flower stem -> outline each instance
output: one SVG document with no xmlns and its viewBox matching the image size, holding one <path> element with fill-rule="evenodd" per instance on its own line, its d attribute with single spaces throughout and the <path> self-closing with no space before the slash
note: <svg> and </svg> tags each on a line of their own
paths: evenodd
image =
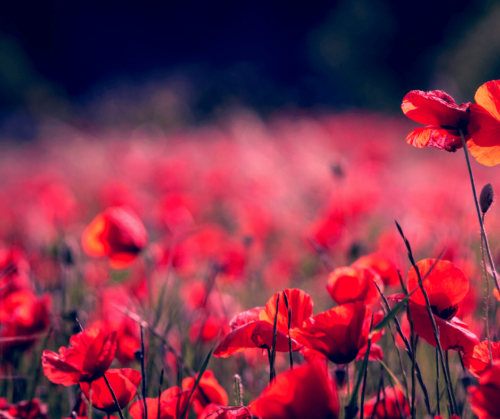
<svg viewBox="0 0 500 419">
<path fill-rule="evenodd" d="M 481 232 L 481 249 L 482 263 L 485 276 L 486 284 L 486 288 L 485 309 L 486 335 L 487 337 L 489 355 L 490 365 L 494 364 L 493 363 L 493 358 L 492 354 L 490 334 L 489 325 L 489 310 L 490 288 L 489 279 L 487 270 L 486 265 L 484 251 L 484 237 Z M 484 225 L 484 214 L 483 212 L 482 220 Z"/>
<path fill-rule="evenodd" d="M 491 270 L 491 273 L 493 277 L 498 291 L 500 292 L 500 287 L 497 276 L 495 267 L 491 253 L 488 241 L 484 227 L 484 224 L 482 219 L 477 196 L 473 175 L 469 159 L 469 156 L 465 139 L 463 132 L 460 130 L 461 137 L 467 164 L 475 204 L 482 235 L 484 239 L 485 246 L 486 248 Z"/>
</svg>

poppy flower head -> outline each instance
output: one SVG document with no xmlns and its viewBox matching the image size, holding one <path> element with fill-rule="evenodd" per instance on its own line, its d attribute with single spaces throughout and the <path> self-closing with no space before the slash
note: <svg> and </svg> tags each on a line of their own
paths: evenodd
<svg viewBox="0 0 500 419">
<path fill-rule="evenodd" d="M 85 252 L 90 256 L 99 257 L 108 256 L 112 267 L 117 269 L 124 268 L 134 261 L 138 254 L 147 245 L 147 234 L 144 226 L 141 221 L 133 211 L 127 207 L 111 207 L 96 217 L 87 227 L 83 233 L 82 240 L 82 245 Z"/>
<path fill-rule="evenodd" d="M 193 406 L 195 413 L 199 414 L 203 411 L 205 407 L 211 403 L 217 404 L 221 406 L 227 406 L 229 400 L 226 392 L 219 384 L 212 371 L 206 370 L 201 378 L 197 387 L 192 397 L 193 402 Z M 195 378 L 191 377 L 188 377 L 183 380 L 182 385 L 183 390 L 191 391 L 194 386 Z"/>
<path fill-rule="evenodd" d="M 401 107 L 406 116 L 415 121 L 427 125 L 426 127 L 413 130 L 407 137 L 407 143 L 420 148 L 431 146 L 440 149 L 453 152 L 462 147 L 462 142 L 459 129 L 466 135 L 469 121 L 469 111 L 470 103 L 457 105 L 452 97 L 442 91 L 431 91 L 427 92 L 419 91 L 410 91 L 403 99 Z"/>
<path fill-rule="evenodd" d="M 436 259 L 424 259 L 416 264 L 420 274 L 423 279 L 435 263 L 434 267 L 427 277 L 423 281 L 423 286 L 427 293 L 433 313 L 443 319 L 448 320 L 454 317 L 458 310 L 458 305 L 465 297 L 469 290 L 469 282 L 461 270 L 455 266 L 452 262 L 442 260 L 436 261 Z M 408 288 L 410 291 L 419 286 L 417 271 L 412 267 L 408 274 Z M 410 297 L 410 301 L 421 306 L 426 306 L 425 298 L 421 290 L 419 289 Z"/>
<path fill-rule="evenodd" d="M 103 376 L 105 372 L 109 367 L 114 357 L 116 350 L 116 330 L 108 334 L 100 329 L 87 329 L 71 337 L 69 347 L 60 347 L 59 354 L 46 350 L 44 351 L 42 357 L 42 365 L 45 374 L 50 381 L 56 384 L 62 384 L 66 386 L 72 385 L 81 382 L 91 382 Z"/>
<path fill-rule="evenodd" d="M 464 365 L 474 376 L 478 377 L 482 375 L 485 371 L 489 369 L 490 365 L 488 342 L 484 341 L 474 346 L 472 350 L 464 353 L 462 358 Z M 491 342 L 491 347 L 493 360 L 500 360 L 500 343 Z"/>
<path fill-rule="evenodd" d="M 215 405 L 211 405 L 211 411 L 204 416 L 205 410 L 197 419 L 254 419 L 248 407 L 244 406 L 226 407 L 220 407 Z"/>
<path fill-rule="evenodd" d="M 160 396 L 160 401 L 158 398 L 146 398 L 147 412 L 147 419 L 180 419 L 188 404 L 189 396 L 190 391 L 183 391 L 178 387 L 171 387 L 163 392 Z M 144 419 L 144 404 L 143 400 L 138 400 L 131 405 L 129 409 L 130 416 L 134 419 Z M 157 411 L 159 406 L 160 412 Z"/>
<path fill-rule="evenodd" d="M 383 290 L 383 283 L 379 275 L 372 269 L 362 266 L 345 267 L 338 268 L 331 272 L 328 279 L 327 289 L 333 300 L 339 304 L 343 304 L 357 301 L 361 301 L 368 305 L 376 302 L 379 298 L 379 294 L 374 281 L 378 283 L 380 288 Z"/>
<path fill-rule="evenodd" d="M 328 378 L 324 364 L 320 361 L 306 364 L 278 375 L 259 397 L 252 402 L 249 407 L 253 415 L 263 419 L 298 419 L 302 418 L 317 419 L 337 419 L 339 415 L 339 404 L 336 389 Z"/>
<path fill-rule="evenodd" d="M 469 130 L 471 137 L 468 143 L 468 147 L 471 153 L 476 159 L 480 163 L 487 166 L 492 166 L 500 163 L 500 84 L 500 80 L 496 80 L 485 83 L 476 91 L 475 98 L 476 104 L 471 104 L 470 113 L 471 122 L 469 126 Z"/>
<path fill-rule="evenodd" d="M 141 374 L 135 370 L 126 368 L 124 369 L 112 369 L 105 372 L 105 375 L 109 382 L 118 401 L 121 410 L 125 408 L 136 395 L 138 385 L 141 381 Z M 92 388 L 92 405 L 98 409 L 110 413 L 116 412 L 117 410 L 114 400 L 103 377 L 102 377 L 90 383 L 81 381 L 80 386 L 87 399 L 89 399 L 90 393 L 90 388 Z"/>
<path fill-rule="evenodd" d="M 498 402 L 500 395 L 500 360 L 496 360 L 491 368 L 487 371 L 479 378 L 479 382 L 477 387 L 469 387 L 470 397 L 470 401 L 473 413 L 480 419 L 491 419 L 500 417 L 500 405 Z"/>
<path fill-rule="evenodd" d="M 282 292 L 277 293 L 272 297 L 269 300 L 259 315 L 260 320 L 266 321 L 273 325 L 276 314 L 276 310 L 278 294 L 281 294 L 280 297 L 277 321 L 277 328 L 284 333 L 288 335 L 288 329 L 302 326 L 303 322 L 313 315 L 313 301 L 311 297 L 303 291 L 299 289 L 286 289 L 283 291 L 286 295 L 288 300 L 288 305 L 291 310 L 290 326 L 289 321 L 288 310 Z"/>
<path fill-rule="evenodd" d="M 371 310 L 365 306 L 362 302 L 358 301 L 354 303 L 350 303 L 338 306 L 312 317 L 305 321 L 303 326 L 292 330 L 291 335 L 298 343 L 323 354 L 331 361 L 338 364 L 343 364 L 348 363 L 354 360 L 358 354 L 359 350 L 367 343 L 370 325 L 366 318 L 371 317 Z"/>
<path fill-rule="evenodd" d="M 362 266 L 370 268 L 376 272 L 381 277 L 383 282 L 385 286 L 399 285 L 399 279 L 398 272 L 397 268 L 395 264 L 387 255 L 382 252 L 376 252 L 361 257 L 354 262 L 351 266 Z"/>
<path fill-rule="evenodd" d="M 381 389 L 379 397 L 375 397 L 367 401 L 364 406 L 364 417 L 372 417 L 373 415 L 378 419 L 401 419 L 400 407 L 407 418 L 410 416 L 410 410 L 408 402 L 405 396 L 398 386 L 393 387 L 387 387 L 382 391 Z"/>
</svg>

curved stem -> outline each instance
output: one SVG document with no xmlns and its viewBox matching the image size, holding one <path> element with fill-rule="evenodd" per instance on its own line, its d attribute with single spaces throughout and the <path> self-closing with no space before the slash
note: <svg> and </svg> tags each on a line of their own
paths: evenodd
<svg viewBox="0 0 500 419">
<path fill-rule="evenodd" d="M 118 410 L 119 415 L 121 419 L 125 419 L 122 412 L 119 404 L 115 394 L 105 374 L 104 373 L 103 377 L 110 392 L 114 401 L 115 405 Z"/>
</svg>

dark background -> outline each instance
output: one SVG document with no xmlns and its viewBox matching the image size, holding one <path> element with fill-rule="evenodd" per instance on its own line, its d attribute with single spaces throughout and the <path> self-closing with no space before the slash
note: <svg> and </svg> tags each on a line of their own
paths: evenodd
<svg viewBox="0 0 500 419">
<path fill-rule="evenodd" d="M 353 0 L 292 2 L 288 1 L 179 1 L 49 0 L 42 2 L 5 2 L 0 13 L 0 137 L 28 139 L 36 135 L 38 123 L 41 119 L 55 118 L 83 128 L 113 124 L 134 124 L 152 122 L 168 127 L 197 123 L 241 107 L 250 107 L 265 117 L 277 111 L 304 110 L 313 112 L 357 108 L 394 113 L 399 112 L 402 97 L 410 90 L 444 89 L 460 101 L 472 101 L 476 88 L 486 81 L 497 78 L 500 70 L 500 7 L 496 1 L 432 0 L 407 1 Z"/>
</svg>

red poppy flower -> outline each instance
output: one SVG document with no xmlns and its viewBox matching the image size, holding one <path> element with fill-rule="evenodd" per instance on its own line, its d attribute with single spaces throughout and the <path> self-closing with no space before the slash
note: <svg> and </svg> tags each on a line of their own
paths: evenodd
<svg viewBox="0 0 500 419">
<path fill-rule="evenodd" d="M 375 417 L 379 419 L 403 419 L 400 413 L 396 400 L 397 399 L 405 417 L 410 417 L 410 409 L 406 398 L 402 391 L 396 385 L 395 390 L 391 387 L 386 387 L 383 391 L 380 390 L 379 400 L 377 405 L 377 397 L 375 397 L 366 402 L 364 406 L 364 417 L 371 417 L 375 409 Z"/>
<path fill-rule="evenodd" d="M 254 321 L 239 327 L 227 335 L 225 337 L 216 348 L 212 354 L 216 357 L 221 357 L 226 358 L 233 354 L 249 348 L 266 348 L 271 349 L 273 341 L 273 325 L 265 321 Z M 276 351 L 281 352 L 289 352 L 289 340 L 288 335 L 277 329 Z M 292 350 L 296 350 L 300 349 L 300 345 L 296 341 L 292 339 Z"/>
<path fill-rule="evenodd" d="M 407 143 L 419 148 L 430 146 L 447 151 L 455 151 L 463 146 L 459 130 L 460 128 L 467 136 L 467 127 L 469 120 L 469 109 L 470 103 L 457 105 L 452 97 L 442 91 L 431 91 L 427 92 L 419 91 L 412 91 L 403 98 L 401 107 L 406 116 L 415 121 L 427 125 L 426 127 L 413 130 L 406 139 Z"/>
<path fill-rule="evenodd" d="M 276 312 L 277 297 L 281 292 L 271 297 L 264 308 L 258 307 L 241 313 L 233 318 L 230 323 L 232 330 L 220 343 L 214 351 L 214 357 L 225 357 L 248 348 L 272 348 L 274 323 Z M 300 289 L 286 289 L 285 291 L 292 314 L 290 330 L 303 324 L 304 321 L 312 315 L 313 303 L 311 297 Z M 277 320 L 277 331 L 276 352 L 289 352 L 288 325 L 288 311 L 283 297 L 281 294 L 279 304 Z M 292 339 L 292 350 L 301 349 L 296 341 Z"/>
<path fill-rule="evenodd" d="M 383 348 L 376 344 L 372 344 L 370 347 L 370 351 L 368 360 L 371 361 L 383 360 L 384 357 Z M 363 360 L 366 354 L 367 346 L 366 344 L 363 348 L 361 348 L 356 358 L 356 360 L 361 361 Z"/>
<path fill-rule="evenodd" d="M 461 270 L 454 266 L 453 262 L 431 259 L 424 259 L 416 264 L 422 278 L 428 273 L 432 265 L 436 262 L 434 268 L 423 282 L 424 288 L 427 292 L 436 325 L 439 329 L 441 344 L 444 350 L 453 349 L 464 351 L 469 351 L 479 342 L 476 335 L 471 332 L 467 325 L 454 316 L 458 310 L 458 304 L 464 299 L 469 289 L 469 282 Z M 414 325 L 415 332 L 435 348 L 436 344 L 432 323 L 426 308 L 425 297 L 419 288 L 410 298 L 410 310 Z M 412 290 L 418 286 L 418 275 L 413 267 L 408 274 L 408 289 Z"/>
<path fill-rule="evenodd" d="M 343 304 L 357 301 L 361 301 L 368 305 L 376 302 L 380 297 L 374 281 L 378 281 L 377 282 L 383 291 L 383 284 L 379 275 L 372 269 L 361 266 L 346 267 L 338 268 L 331 272 L 328 279 L 327 289 L 333 300 L 339 304 Z"/>
<path fill-rule="evenodd" d="M 500 397 L 500 361 L 496 360 L 490 369 L 488 369 L 479 379 L 478 387 L 469 387 L 469 391 L 471 396 L 470 400 L 473 413 L 480 419 L 495 419 L 500 418 L 500 405 L 498 401 Z"/>
<path fill-rule="evenodd" d="M 81 382 L 91 382 L 103 376 L 105 372 L 109 367 L 114 357 L 116 349 L 116 331 L 108 334 L 101 330 L 95 329 L 87 329 L 77 334 L 72 336 L 70 340 L 69 348 L 61 347 L 58 354 L 47 350 L 43 351 L 42 360 L 43 370 L 48 379 L 55 384 L 62 384 L 66 386 L 72 385 Z"/>
<path fill-rule="evenodd" d="M 488 343 L 487 341 L 483 341 L 473 347 L 472 351 L 464 353 L 462 358 L 464 365 L 474 376 L 478 377 L 482 375 L 490 366 Z M 496 360 L 500 359 L 500 343 L 491 342 L 491 347 L 493 360 Z"/>
<path fill-rule="evenodd" d="M 458 305 L 465 297 L 469 289 L 469 282 L 461 270 L 455 266 L 451 261 L 438 260 L 431 272 L 423 282 L 423 286 L 427 293 L 433 313 L 443 319 L 450 319 L 455 315 L 458 310 Z M 424 259 L 416 264 L 419 270 L 420 276 L 424 277 L 436 261 L 436 259 Z M 407 283 L 410 291 L 418 286 L 418 277 L 414 268 L 411 268 L 408 274 Z M 419 288 L 409 299 L 414 303 L 422 306 L 426 306 L 425 297 Z"/>
<path fill-rule="evenodd" d="M 264 308 L 259 315 L 260 320 L 266 321 L 269 323 L 274 324 L 274 320 L 276 315 L 276 306 L 278 294 L 280 294 L 280 300 L 277 321 L 277 329 L 288 335 L 288 329 L 291 329 L 302 326 L 303 322 L 313 315 L 313 301 L 311 297 L 303 291 L 299 289 L 286 289 L 283 291 L 286 295 L 288 300 L 288 304 L 291 309 L 291 318 L 290 325 L 288 325 L 288 310 L 286 306 L 282 292 L 276 293 L 266 304 Z"/>
<path fill-rule="evenodd" d="M 353 361 L 356 357 L 359 351 L 367 342 L 369 332 L 371 315 L 371 310 L 365 306 L 361 301 L 338 306 L 327 311 L 319 314 L 305 321 L 303 327 L 298 328 L 291 330 L 291 335 L 299 343 L 324 355 L 331 361 L 338 364 L 344 364 Z"/>
<path fill-rule="evenodd" d="M 173 387 L 164 391 L 159 398 L 146 398 L 147 410 L 147 419 L 181 419 L 182 414 L 186 409 L 189 397 L 189 391 L 183 391 L 178 387 Z M 139 400 L 130 405 L 129 412 L 133 419 L 144 419 L 144 404 L 143 400 Z M 160 408 L 160 412 L 158 414 L 158 407 Z"/>
<path fill-rule="evenodd" d="M 496 80 L 485 83 L 476 91 L 475 98 L 476 104 L 472 104 L 470 108 L 470 120 L 469 131 L 471 138 L 468 142 L 468 147 L 471 153 L 476 159 L 480 163 L 487 166 L 492 166 L 500 163 L 500 81 Z"/>
<path fill-rule="evenodd" d="M 198 385 L 192 397 L 193 407 L 196 414 L 200 414 L 207 405 L 211 403 L 215 403 L 221 406 L 227 406 L 228 402 L 228 396 L 225 390 L 219 384 L 212 371 L 206 370 L 200 380 Z M 194 386 L 195 378 L 191 377 L 188 377 L 183 380 L 182 385 L 183 390 L 187 390 L 191 391 Z"/>
<path fill-rule="evenodd" d="M 384 285 L 389 286 L 399 285 L 399 278 L 397 268 L 393 261 L 385 254 L 382 252 L 377 252 L 375 253 L 369 254 L 361 257 L 354 262 L 351 266 L 353 267 L 358 266 L 362 266 L 370 268 L 376 272 L 382 279 Z"/>
<path fill-rule="evenodd" d="M 88 255 L 96 257 L 109 257 L 111 267 L 118 269 L 124 268 L 134 261 L 138 254 L 147 245 L 147 233 L 141 221 L 133 211 L 126 207 L 111 207 L 96 217 L 87 227 L 83 233 L 82 240 L 82 245 L 84 250 Z"/>
<path fill-rule="evenodd" d="M 137 391 L 137 387 L 141 381 L 141 374 L 135 370 L 127 368 L 123 369 L 111 369 L 105 372 L 105 374 L 116 397 L 121 410 L 125 408 L 135 396 Z M 89 383 L 81 381 L 80 386 L 88 400 L 90 393 L 90 388 L 92 388 L 92 405 L 98 409 L 110 413 L 118 411 L 111 393 L 103 377 Z"/>
<path fill-rule="evenodd" d="M 236 406 L 234 407 L 220 407 L 215 410 L 206 416 L 200 415 L 197 419 L 254 419 L 248 407 L 242 406 Z"/>
<path fill-rule="evenodd" d="M 0 352 L 5 356 L 12 350 L 20 351 L 26 350 L 36 342 L 37 338 L 36 334 L 44 331 L 50 323 L 49 314 L 50 305 L 50 300 L 48 296 L 38 297 L 31 291 L 27 290 L 11 291 L 0 299 L 0 338 L 12 338 L 12 341 L 3 343 L 0 347 Z"/>
<path fill-rule="evenodd" d="M 278 375 L 273 381 L 249 407 L 253 415 L 263 419 L 300 419 L 304 418 L 313 419 L 336 419 L 339 415 L 339 404 L 336 389 L 328 378 L 324 363 L 319 362 L 305 364 Z"/>
</svg>

